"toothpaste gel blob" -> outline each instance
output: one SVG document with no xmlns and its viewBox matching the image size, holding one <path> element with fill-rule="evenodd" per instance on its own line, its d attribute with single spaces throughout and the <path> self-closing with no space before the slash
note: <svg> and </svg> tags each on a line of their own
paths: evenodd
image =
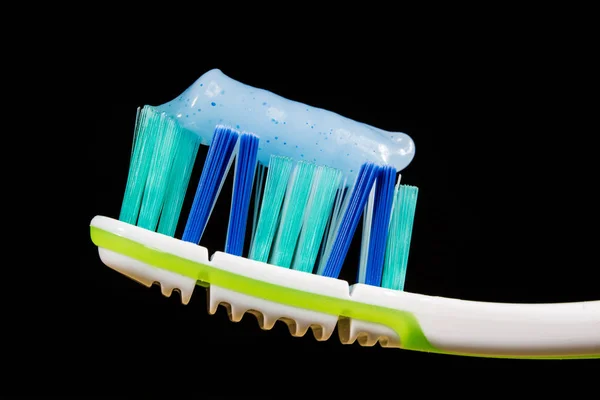
<svg viewBox="0 0 600 400">
<path fill-rule="evenodd" d="M 225 125 L 240 131 L 253 133 L 260 138 L 258 162 L 268 165 L 270 155 L 275 154 L 340 169 L 347 178 L 348 186 L 353 183 L 362 164 L 368 162 L 395 167 L 399 172 L 412 161 L 415 151 L 414 141 L 406 133 L 385 131 L 350 119 L 333 112 L 317 108 L 284 98 L 271 92 L 241 83 L 230 78 L 217 69 L 213 69 L 203 75 L 177 98 L 155 108 L 177 120 L 181 126 L 198 134 L 204 145 L 209 145 L 216 125 Z"/>
</svg>

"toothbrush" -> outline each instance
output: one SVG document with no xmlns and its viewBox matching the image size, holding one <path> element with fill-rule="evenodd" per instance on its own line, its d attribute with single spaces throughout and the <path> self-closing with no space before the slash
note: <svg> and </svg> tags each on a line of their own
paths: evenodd
<svg viewBox="0 0 600 400">
<path fill-rule="evenodd" d="M 203 75 L 177 99 L 157 107 L 145 107 L 139 111 L 127 188 L 119 220 L 97 215 L 91 222 L 91 237 L 104 264 L 147 286 L 159 281 L 163 294 L 169 297 L 176 288 L 187 305 L 196 285 L 209 287 L 209 313 L 215 313 L 219 304 L 224 304 L 232 321 L 239 321 L 246 311 L 256 315 L 262 329 L 270 329 L 278 319 L 285 321 L 293 336 L 302 336 L 311 328 L 317 340 L 328 340 L 337 324 L 341 342 L 371 346 L 378 342 L 384 347 L 460 355 L 515 358 L 600 358 L 600 301 L 554 304 L 508 304 L 476 302 L 407 293 L 403 289 L 418 189 L 396 181 L 395 176 L 413 160 L 415 146 L 408 134 L 387 132 L 234 81 L 215 69 Z M 234 187 L 225 251 L 209 255 L 208 250 L 198 244 L 229 169 L 234 168 Z M 199 144 L 210 146 L 182 239 L 173 238 Z M 338 278 L 356 225 L 362 216 L 364 229 L 357 283 L 351 286 Z M 246 255 L 243 247 L 249 233 L 250 247 Z M 255 206 L 250 210 L 252 195 Z"/>
</svg>

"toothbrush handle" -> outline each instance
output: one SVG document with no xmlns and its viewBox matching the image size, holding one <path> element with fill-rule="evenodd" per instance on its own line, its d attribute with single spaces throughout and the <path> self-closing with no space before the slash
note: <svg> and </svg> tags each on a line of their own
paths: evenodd
<svg viewBox="0 0 600 400">
<path fill-rule="evenodd" d="M 600 301 L 557 304 L 502 304 L 466 302 L 440 305 L 435 314 L 430 312 L 421 312 L 420 322 L 430 341 L 438 347 L 460 353 L 476 353 L 502 355 L 541 356 L 585 355 L 590 354 L 600 355 Z"/>
<path fill-rule="evenodd" d="M 404 292 L 397 292 L 362 286 L 354 287 L 352 297 L 360 301 L 404 311 L 415 317 L 413 327 L 400 332 L 400 347 L 454 354 L 519 358 L 571 358 L 575 357 L 600 358 L 600 301 L 545 304 L 527 304 L 479 302 L 429 296 Z M 420 335 L 427 340 L 413 340 Z"/>
</svg>

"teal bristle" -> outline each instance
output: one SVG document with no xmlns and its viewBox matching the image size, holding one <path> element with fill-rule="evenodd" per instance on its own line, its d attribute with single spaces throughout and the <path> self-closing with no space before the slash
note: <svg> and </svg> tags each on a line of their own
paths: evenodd
<svg viewBox="0 0 600 400">
<path fill-rule="evenodd" d="M 252 240 L 251 246 L 249 254 L 249 258 L 258 261 L 267 262 L 269 257 L 273 241 L 279 221 L 281 208 L 288 185 L 289 180 L 292 172 L 293 162 L 291 158 L 273 155 L 270 158 L 265 187 L 255 234 Z"/>
<path fill-rule="evenodd" d="M 169 182 L 168 179 L 170 170 L 181 135 L 182 130 L 175 121 L 167 117 L 164 113 L 159 115 L 158 131 L 161 133 L 158 136 L 148 171 L 148 176 L 144 193 L 144 199 L 141 206 L 139 215 L 137 225 L 143 228 L 154 231 L 157 226 Z"/>
<path fill-rule="evenodd" d="M 334 203 L 338 189 L 341 183 L 342 174 L 340 170 L 324 166 L 318 166 L 314 174 L 309 197 L 304 216 L 303 224 L 298 241 L 296 252 L 292 266 L 293 269 L 305 272 L 312 272 L 318 255 L 318 253 Z"/>
<path fill-rule="evenodd" d="M 140 208 L 145 188 L 149 170 L 155 145 L 160 132 L 158 128 L 159 122 L 158 114 L 150 105 L 137 110 L 132 152 L 124 197 L 121 208 L 119 219 L 124 222 L 135 225 L 137 222 Z"/>
<path fill-rule="evenodd" d="M 346 259 L 357 226 L 362 222 L 362 231 L 360 259 L 356 261 L 358 268 L 357 282 L 397 290 L 404 290 L 418 191 L 417 187 L 395 183 L 395 168 L 367 163 L 361 166 L 355 183 L 348 188 L 341 170 L 283 156 L 271 155 L 268 166 L 257 163 L 260 134 L 244 133 L 222 126 L 217 126 L 203 167 L 182 239 L 198 245 L 231 165 L 235 165 L 231 205 L 224 252 L 244 257 L 244 244 L 249 233 L 248 258 L 307 273 L 314 273 L 330 277 L 338 277 L 343 266 L 355 261 Z M 177 121 L 149 106 L 138 109 L 128 177 L 119 220 L 170 236 L 175 235 L 201 140 L 198 135 L 180 127 Z"/>
<path fill-rule="evenodd" d="M 179 142 L 176 152 L 177 156 L 173 162 L 171 169 L 168 186 L 157 232 L 170 236 L 174 236 L 189 182 L 200 143 L 200 138 L 192 132 L 185 130 Z"/>
<path fill-rule="evenodd" d="M 296 166 L 290 180 L 281 212 L 281 216 L 278 230 L 269 261 L 271 264 L 287 268 L 290 267 L 303 221 L 303 217 L 307 208 L 307 203 L 309 196 L 316 164 L 300 161 Z"/>
<path fill-rule="evenodd" d="M 154 231 L 158 228 L 159 232 L 170 236 L 174 235 L 181 210 L 199 143 L 199 137 L 191 131 L 184 130 L 172 119 L 165 114 L 156 112 L 151 106 L 145 106 L 137 115 L 134 133 L 134 141 L 126 190 L 121 209 L 120 220 Z"/>
<path fill-rule="evenodd" d="M 404 185 L 397 184 L 395 192 L 393 208 L 386 250 L 382 282 L 381 286 L 385 288 L 400 290 L 404 290 L 408 259 L 416 207 L 418 192 L 418 188 L 414 186 Z"/>
</svg>

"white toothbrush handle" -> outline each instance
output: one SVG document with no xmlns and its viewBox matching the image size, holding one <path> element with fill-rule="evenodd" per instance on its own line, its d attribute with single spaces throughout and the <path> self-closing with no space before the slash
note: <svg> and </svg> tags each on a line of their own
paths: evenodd
<svg viewBox="0 0 600 400">
<path fill-rule="evenodd" d="M 387 290 L 363 285 L 353 285 L 351 298 L 363 302 L 393 308 L 409 312 L 415 317 L 423 334 L 432 346 L 442 352 L 478 355 L 507 356 L 555 357 L 585 355 L 598 357 L 600 353 L 600 301 L 546 304 L 517 304 L 476 302 Z"/>
</svg>

